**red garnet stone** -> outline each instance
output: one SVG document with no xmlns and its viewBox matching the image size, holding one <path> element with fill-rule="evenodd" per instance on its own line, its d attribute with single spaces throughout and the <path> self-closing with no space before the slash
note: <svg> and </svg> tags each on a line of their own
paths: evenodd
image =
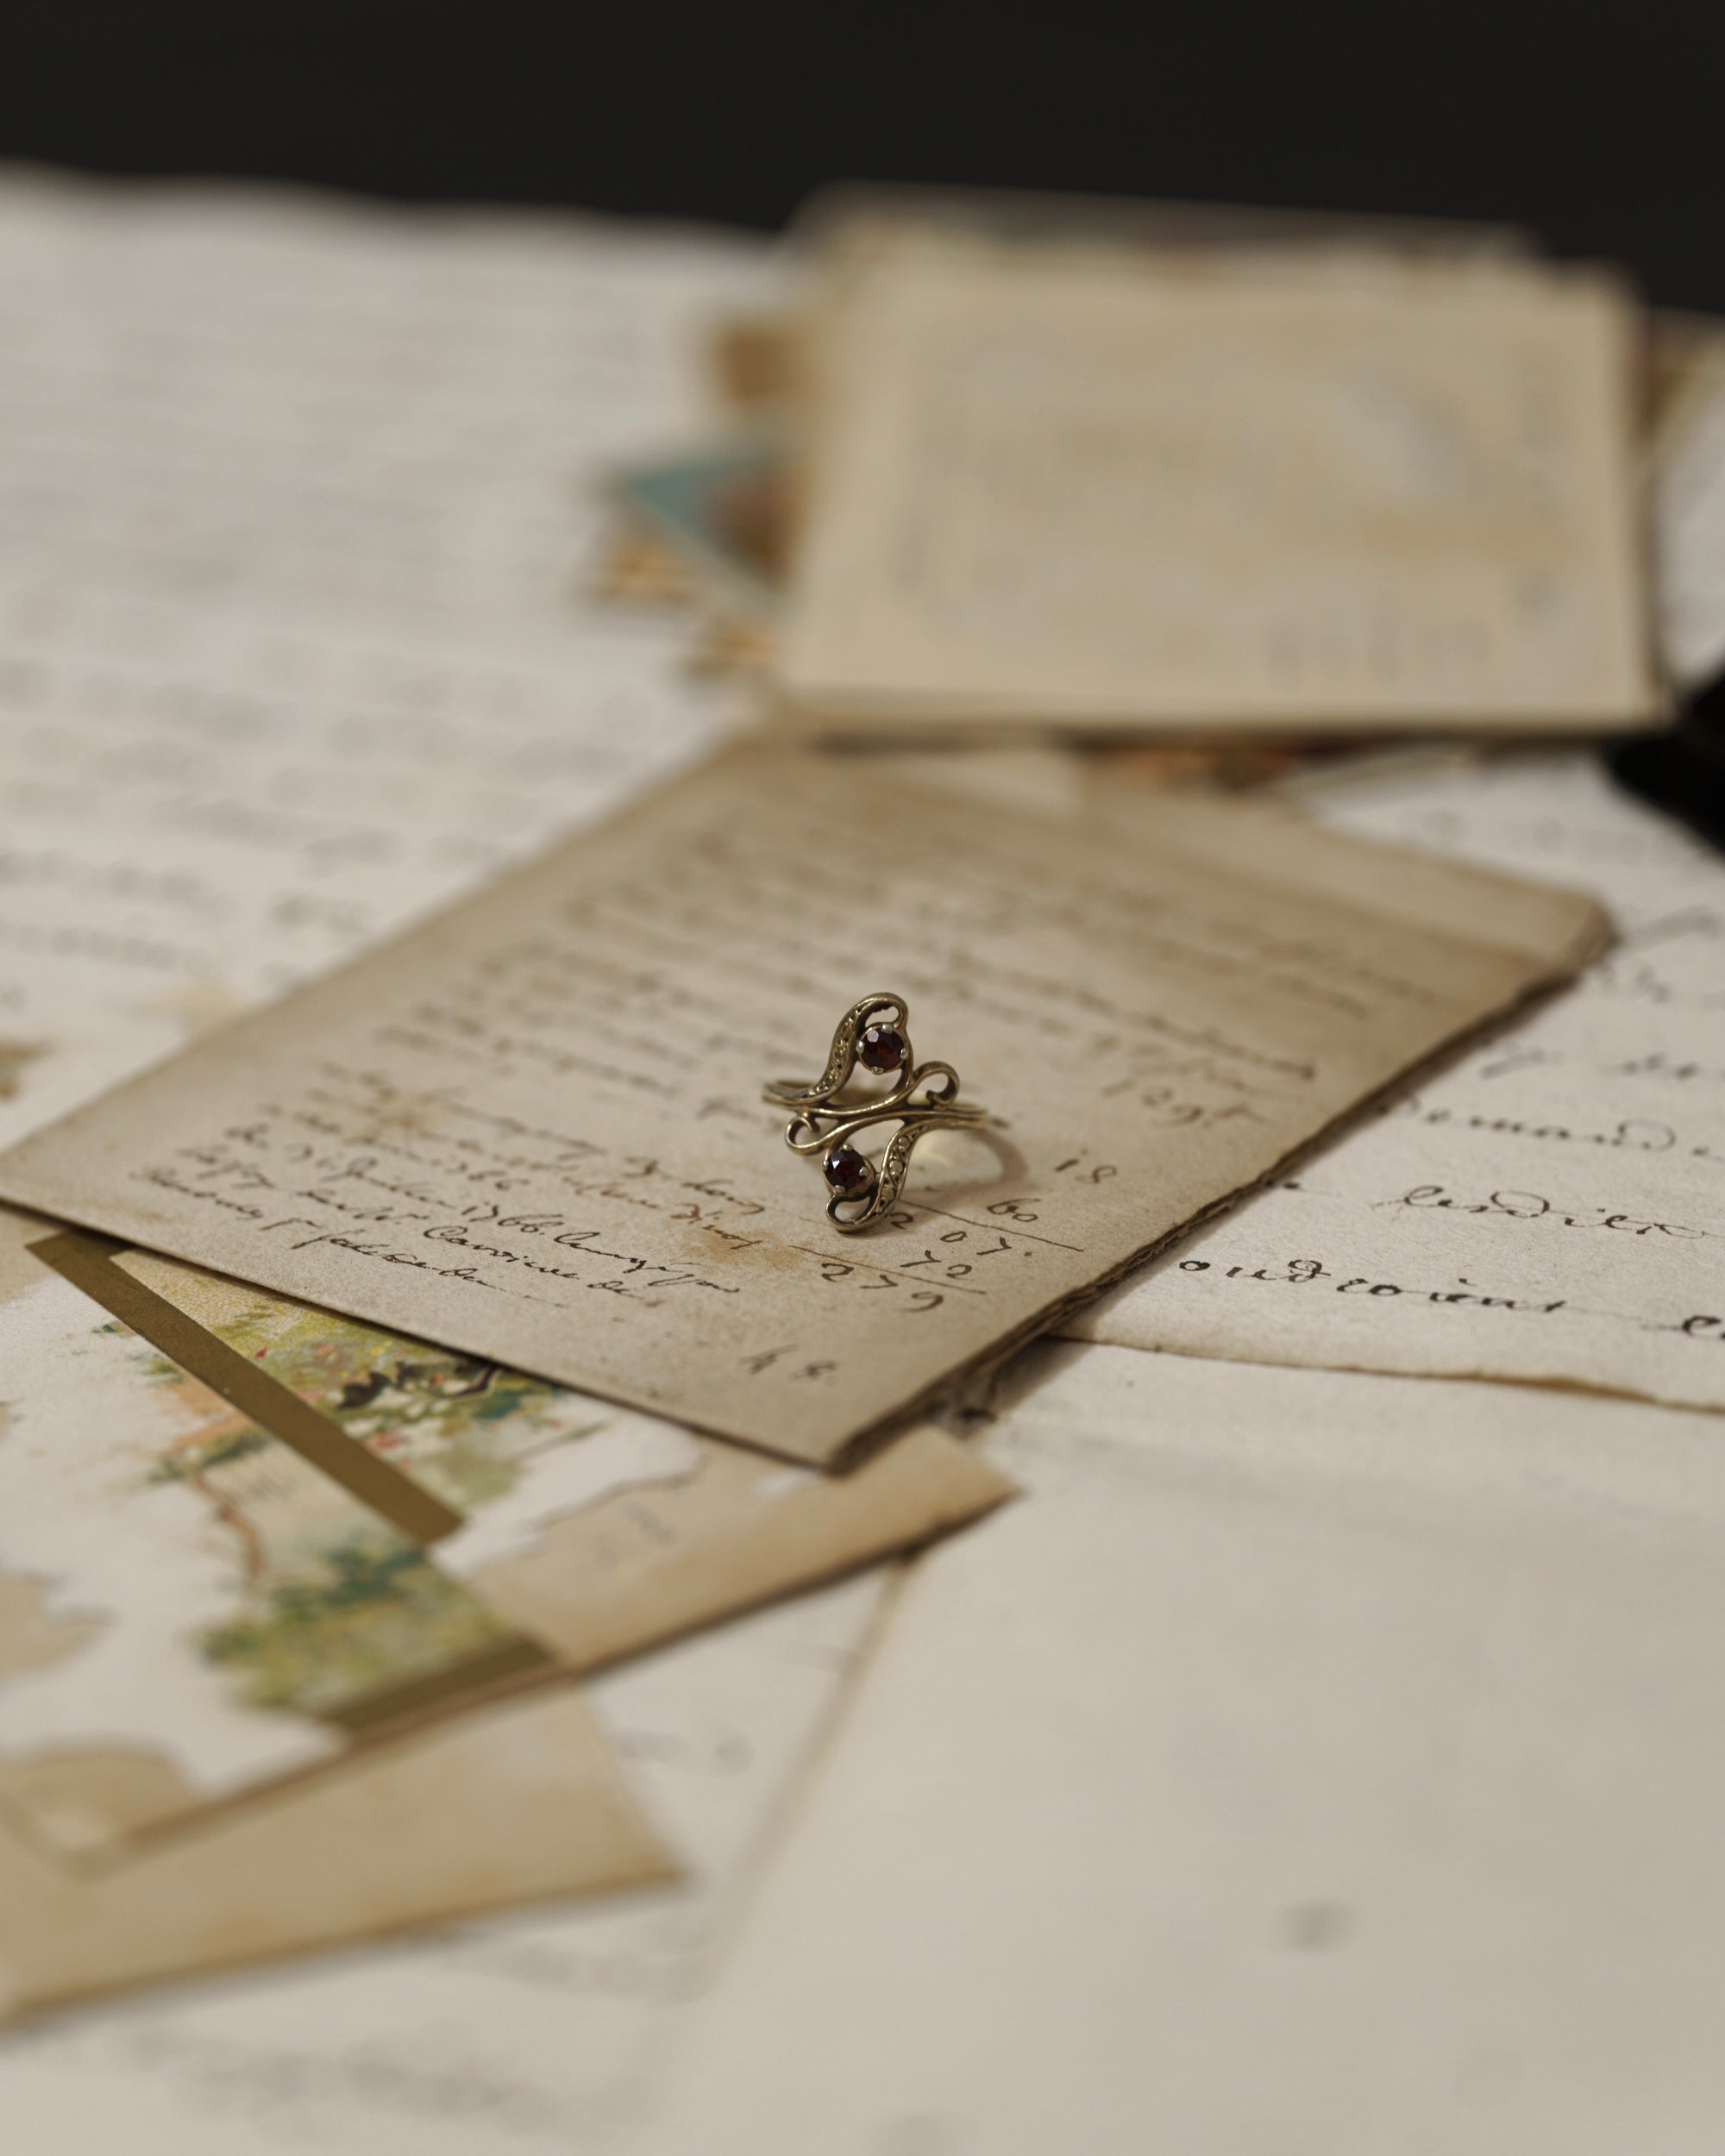
<svg viewBox="0 0 1725 2156">
<path fill-rule="evenodd" d="M 829 1186 L 842 1197 L 854 1197 L 862 1194 L 873 1186 L 875 1177 L 875 1169 L 868 1158 L 858 1150 L 847 1145 L 837 1145 L 829 1150 L 823 1161 L 823 1171 Z"/>
<path fill-rule="evenodd" d="M 901 1069 L 908 1056 L 908 1043 L 899 1030 L 893 1026 L 871 1025 L 862 1031 L 857 1044 L 857 1058 L 868 1069 L 879 1074 L 886 1074 Z"/>
</svg>

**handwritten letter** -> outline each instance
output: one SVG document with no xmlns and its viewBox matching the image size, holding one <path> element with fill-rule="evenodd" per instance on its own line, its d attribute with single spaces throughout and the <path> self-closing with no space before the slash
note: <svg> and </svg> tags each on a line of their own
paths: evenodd
<svg viewBox="0 0 1725 2156">
<path fill-rule="evenodd" d="M 1360 848 L 1251 811 L 1140 808 L 1125 825 L 1062 820 L 881 787 L 819 760 L 740 754 L 708 767 L 403 939 L 214 1037 L 15 1150 L 0 1168 L 5 1195 L 220 1270 L 800 1457 L 822 1462 L 1013 1343 L 1245 1185 L 1441 1043 L 1572 968 L 1601 932 L 1590 903 Z M 837 1013 L 874 987 L 908 996 L 918 1054 L 949 1060 L 1000 1120 L 986 1137 L 954 1131 L 924 1141 L 901 1206 L 866 1238 L 834 1232 L 817 1167 L 787 1151 L 762 1081 L 820 1069 Z"/>
<path fill-rule="evenodd" d="M 1565 754 L 1364 784 L 1335 793 L 1325 813 L 1343 828 L 1591 885 L 1620 921 L 1622 942 L 1572 990 L 1430 1081 L 1388 1101 L 1376 1119 L 1169 1257 L 1073 1327 L 1101 1340 L 1205 1355 L 1431 1374 L 1582 1382 L 1677 1404 L 1725 1408 L 1725 998 L 1718 957 L 1725 927 L 1725 870 L 1715 855 L 1618 791 L 1592 760 Z"/>
</svg>

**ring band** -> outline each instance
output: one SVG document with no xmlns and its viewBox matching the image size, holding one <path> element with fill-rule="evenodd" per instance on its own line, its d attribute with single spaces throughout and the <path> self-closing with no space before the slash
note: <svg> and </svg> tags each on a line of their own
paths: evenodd
<svg viewBox="0 0 1725 2156">
<path fill-rule="evenodd" d="M 801 1156 L 819 1155 L 829 1191 L 827 1217 L 841 1232 L 854 1232 L 870 1225 L 897 1201 L 916 1142 L 929 1130 L 945 1127 L 975 1128 L 990 1119 L 985 1107 L 956 1104 L 960 1084 L 957 1072 L 944 1061 L 916 1064 L 908 1033 L 908 1004 L 903 997 L 883 992 L 863 997 L 838 1022 L 825 1070 L 812 1085 L 790 1080 L 768 1085 L 764 1097 L 769 1105 L 794 1111 L 785 1131 L 787 1145 Z M 900 1125 L 877 1163 L 850 1142 L 865 1128 L 888 1121 Z M 859 1064 L 865 1070 L 893 1081 L 885 1094 L 845 1094 L 844 1089 Z"/>
</svg>

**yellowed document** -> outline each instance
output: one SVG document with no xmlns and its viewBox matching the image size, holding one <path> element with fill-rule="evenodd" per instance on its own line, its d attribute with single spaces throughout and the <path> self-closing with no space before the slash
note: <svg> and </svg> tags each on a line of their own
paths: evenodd
<svg viewBox="0 0 1725 2156">
<path fill-rule="evenodd" d="M 1622 941 L 1567 993 L 1491 1037 L 1165 1257 L 1070 1325 L 1076 1332 L 1125 1344 L 1258 1360 L 1579 1385 L 1725 1410 L 1725 1057 L 1718 952 L 1725 870 L 1717 854 L 1619 790 L 1594 759 L 1565 751 L 1307 788 L 1302 799 L 1338 829 L 1590 887 L 1618 919 Z"/>
<path fill-rule="evenodd" d="M 900 250 L 858 273 L 823 338 L 821 395 L 781 674 L 792 713 L 865 731 L 1030 724 L 1089 730 L 1370 730 L 1435 725 L 1519 730 L 1621 728 L 1653 715 L 1628 388 L 1633 319 L 1622 296 L 1597 277 L 1504 264 L 1237 257 L 1164 264 L 1046 260 L 988 264 L 950 248 Z"/>
<path fill-rule="evenodd" d="M 637 1807 L 581 1698 L 570 1691 L 491 1708 L 397 1740 L 314 1782 L 249 1802 L 97 1878 L 72 1874 L 17 1838 L 0 1819 L 0 2017 L 91 1993 L 448 1921 L 507 1902 L 636 1885 L 674 1876 L 674 1865 Z"/>
<path fill-rule="evenodd" d="M 1100 1350 L 1036 1352 L 989 1445 L 1032 1498 L 919 1565 L 824 1772 L 692 2037 L 675 2097 L 639 2156 L 799 2156 L 834 2145 L 906 2156 L 1130 2156 L 1306 2149 L 1336 2156 L 1415 2156 L 1428 2150 L 1708 2156 L 1725 2102 L 1715 2005 L 1725 1971 L 1725 1876 L 1716 1860 L 1725 1747 L 1714 1702 L 1725 1637 L 1725 1453 L 1713 1418 L 1513 1388 L 1258 1369 Z"/>
<path fill-rule="evenodd" d="M 1539 252 L 1534 236 L 1517 228 L 1475 222 L 1352 215 L 1003 189 L 950 189 L 875 183 L 838 183 L 823 187 L 800 204 L 787 233 L 792 255 L 816 282 L 814 304 L 805 285 L 800 308 L 728 314 L 711 327 L 708 360 L 715 385 L 732 411 L 754 413 L 784 406 L 806 392 L 806 343 L 819 312 L 819 296 L 857 263 L 932 247 L 1014 259 L 1030 249 L 1041 253 L 1149 255 L 1297 250 L 1360 257 L 1470 259 L 1530 256 Z"/>
<path fill-rule="evenodd" d="M 389 948 L 223 1032 L 24 1144 L 0 1162 L 0 1190 L 19 1201 L 231 1275 L 801 1459 L 823 1463 L 1007 1347 L 1243 1188 L 1444 1043 L 1573 970 L 1604 933 L 1590 901 L 1322 837 L 1289 817 L 1151 805 L 1088 824 L 872 784 L 853 767 L 762 751 L 723 758 Z M 998 1124 L 925 1138 L 894 1213 L 863 1236 L 834 1231 L 818 1164 L 791 1154 L 762 1083 L 820 1071 L 838 1013 L 875 986 L 908 997 L 918 1055 L 950 1062 Z"/>
</svg>

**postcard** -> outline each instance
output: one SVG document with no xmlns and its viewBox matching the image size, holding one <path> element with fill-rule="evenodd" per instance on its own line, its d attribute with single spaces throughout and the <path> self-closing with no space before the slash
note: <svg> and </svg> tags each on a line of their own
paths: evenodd
<svg viewBox="0 0 1725 2156">
<path fill-rule="evenodd" d="M 800 1461 L 826 1464 L 937 1397 L 1279 1166 L 1393 1079 L 1578 968 L 1606 934 L 1591 901 L 1320 832 L 1277 812 L 1146 798 L 1076 818 L 873 781 L 856 765 L 758 749 L 731 752 L 399 940 L 209 1037 L 0 1157 L 0 1195 L 234 1277 Z M 900 999 L 903 1056 L 948 1062 L 994 1121 L 925 1137 L 898 1202 L 866 1233 L 836 1232 L 820 1163 L 793 1152 L 766 1084 L 819 1076 L 843 1013 L 872 990 Z"/>
</svg>

